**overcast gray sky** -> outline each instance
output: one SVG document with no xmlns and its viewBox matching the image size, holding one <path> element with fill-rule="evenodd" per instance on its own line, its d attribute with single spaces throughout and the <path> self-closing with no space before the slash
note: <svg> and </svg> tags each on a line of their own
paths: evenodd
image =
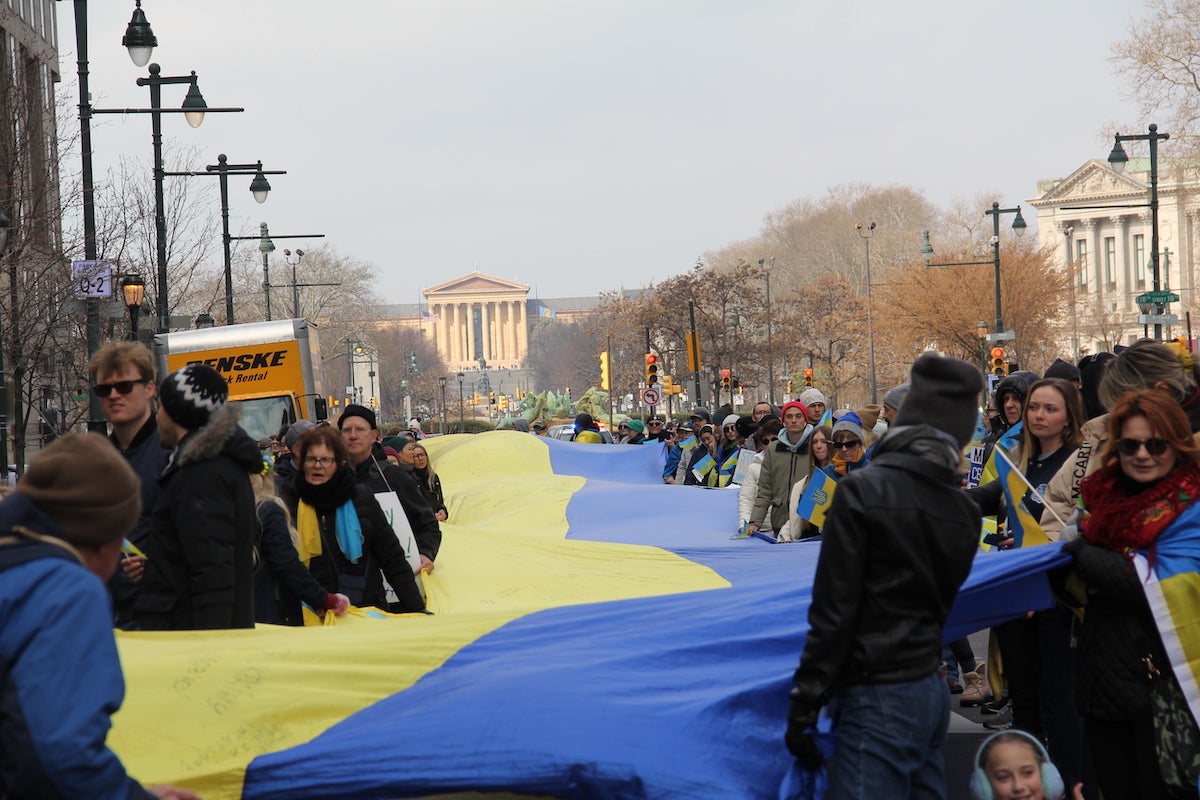
<svg viewBox="0 0 1200 800">
<path fill-rule="evenodd" d="M 144 0 L 143 7 L 160 43 L 152 58 L 168 76 L 195 72 L 209 106 L 244 106 L 243 114 L 212 114 L 194 131 L 177 115 L 164 117 L 165 136 L 200 147 L 207 160 L 166 169 L 202 168 L 224 151 L 234 163 L 262 160 L 268 169 L 283 169 L 265 206 L 255 205 L 242 178 L 230 182 L 234 233 L 254 233 L 264 219 L 275 233 L 323 232 L 338 250 L 378 264 L 378 293 L 389 302 L 415 302 L 420 290 L 473 269 L 531 284 L 542 297 L 588 294 L 660 280 L 690 268 L 699 254 L 758 233 L 763 215 L 799 197 L 820 197 L 831 186 L 853 182 L 912 185 L 938 205 L 993 189 L 1005 206 L 1034 196 L 1037 179 L 1066 176 L 1089 158 L 1106 157 L 1116 119 L 1137 120 L 1111 73 L 1109 45 L 1143 9 L 1135 0 L 1013 0 L 995 4 L 954 0 L 642 0 L 356 0 Z M 150 96 L 120 43 L 134 0 L 88 3 L 92 94 L 97 107 L 145 107 Z M 150 159 L 150 122 L 145 116 L 101 118 L 92 134 L 98 175 L 121 154 Z M 59 28 L 64 91 L 74 92 L 75 53 L 72 5 L 61 2 Z M 165 86 L 163 105 L 178 107 L 185 90 Z"/>
</svg>

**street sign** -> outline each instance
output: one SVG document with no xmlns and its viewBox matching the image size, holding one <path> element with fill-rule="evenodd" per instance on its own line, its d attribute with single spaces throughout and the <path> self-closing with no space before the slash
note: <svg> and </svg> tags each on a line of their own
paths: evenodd
<svg viewBox="0 0 1200 800">
<path fill-rule="evenodd" d="M 1011 330 L 987 334 L 985 338 L 986 342 L 991 343 L 996 343 L 1006 341 L 1011 341 L 1015 340 L 1015 331 Z"/>
<path fill-rule="evenodd" d="M 1145 325 L 1179 325 L 1179 315 L 1171 314 L 1142 314 L 1138 316 L 1138 324 Z"/>
<path fill-rule="evenodd" d="M 1147 292 L 1137 296 L 1135 302 L 1139 304 L 1162 304 L 1180 301 L 1180 296 L 1175 293 L 1167 291 L 1159 291 L 1155 292 Z"/>
<path fill-rule="evenodd" d="M 74 296 L 81 299 L 96 298 L 112 298 L 112 267 L 111 262 L 100 260 L 92 261 L 72 261 L 72 281 L 74 289 Z"/>
<path fill-rule="evenodd" d="M 645 388 L 641 394 L 642 400 L 645 405 L 654 406 L 658 404 L 661 398 L 660 395 L 660 391 L 656 388 Z"/>
</svg>

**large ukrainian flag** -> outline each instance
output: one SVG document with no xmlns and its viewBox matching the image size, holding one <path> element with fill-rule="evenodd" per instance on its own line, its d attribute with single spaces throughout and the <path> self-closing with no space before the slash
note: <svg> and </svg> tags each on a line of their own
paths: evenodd
<svg viewBox="0 0 1200 800">
<path fill-rule="evenodd" d="M 585 446 L 504 431 L 429 439 L 427 445 L 447 493 L 451 513 L 435 573 L 425 580 L 434 616 L 355 616 L 328 627 L 221 632 L 120 634 L 119 641 L 129 691 L 110 740 L 132 773 L 144 782 L 186 785 L 212 798 L 386 798 L 480 791 L 563 797 L 774 798 L 792 761 L 782 743 L 787 691 L 803 643 L 818 543 L 771 545 L 756 538 L 729 540 L 737 525 L 736 490 L 699 491 L 661 484 L 662 446 Z M 1054 545 L 979 560 L 953 614 L 948 640 L 1051 603 L 1043 571 L 1065 559 Z"/>
</svg>

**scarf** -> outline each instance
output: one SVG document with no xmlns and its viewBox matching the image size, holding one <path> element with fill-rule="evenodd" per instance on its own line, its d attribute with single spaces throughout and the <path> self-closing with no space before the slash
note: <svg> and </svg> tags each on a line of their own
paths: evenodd
<svg viewBox="0 0 1200 800">
<path fill-rule="evenodd" d="M 1151 548 L 1160 533 L 1200 496 L 1200 469 L 1193 467 L 1177 468 L 1156 483 L 1145 488 L 1127 478 L 1120 470 L 1119 465 L 1112 465 L 1089 475 L 1080 484 L 1081 497 L 1089 515 L 1082 522 L 1081 536 L 1091 543 L 1111 551 L 1133 551 Z"/>
<path fill-rule="evenodd" d="M 839 476 L 845 476 L 850 471 L 858 467 L 852 467 L 849 465 L 857 465 L 862 462 L 865 454 L 865 448 L 860 446 L 856 457 L 848 461 L 842 457 L 842 450 L 835 450 L 834 454 L 831 460 L 831 464 Z"/>
<path fill-rule="evenodd" d="M 357 563 L 363 552 L 363 535 L 360 521 L 354 503 L 357 483 L 349 468 L 343 465 L 324 483 L 315 485 L 308 483 L 301 472 L 296 475 L 294 483 L 299 501 L 297 506 L 296 525 L 300 541 L 298 549 L 301 560 L 308 565 L 312 557 L 323 554 L 318 514 L 332 512 L 335 516 L 335 533 L 339 547 L 346 558 L 352 563 Z"/>
</svg>

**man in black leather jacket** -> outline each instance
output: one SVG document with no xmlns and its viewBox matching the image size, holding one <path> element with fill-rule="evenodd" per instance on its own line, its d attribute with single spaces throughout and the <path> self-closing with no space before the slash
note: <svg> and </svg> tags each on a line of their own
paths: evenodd
<svg viewBox="0 0 1200 800">
<path fill-rule="evenodd" d="M 809 611 L 810 628 L 792 689 L 786 744 L 804 765 L 814 769 L 823 760 L 810 732 L 823 705 L 837 698 L 836 754 L 830 763 L 830 799 L 858 797 L 945 797 L 945 778 L 940 749 L 949 721 L 949 693 L 938 674 L 945 618 L 976 553 L 980 522 L 979 507 L 960 490 L 959 468 L 962 451 L 974 429 L 982 377 L 976 366 L 929 352 L 913 363 L 911 388 L 891 428 L 879 444 L 869 467 L 846 476 L 838 485 L 826 522 Z"/>
</svg>

